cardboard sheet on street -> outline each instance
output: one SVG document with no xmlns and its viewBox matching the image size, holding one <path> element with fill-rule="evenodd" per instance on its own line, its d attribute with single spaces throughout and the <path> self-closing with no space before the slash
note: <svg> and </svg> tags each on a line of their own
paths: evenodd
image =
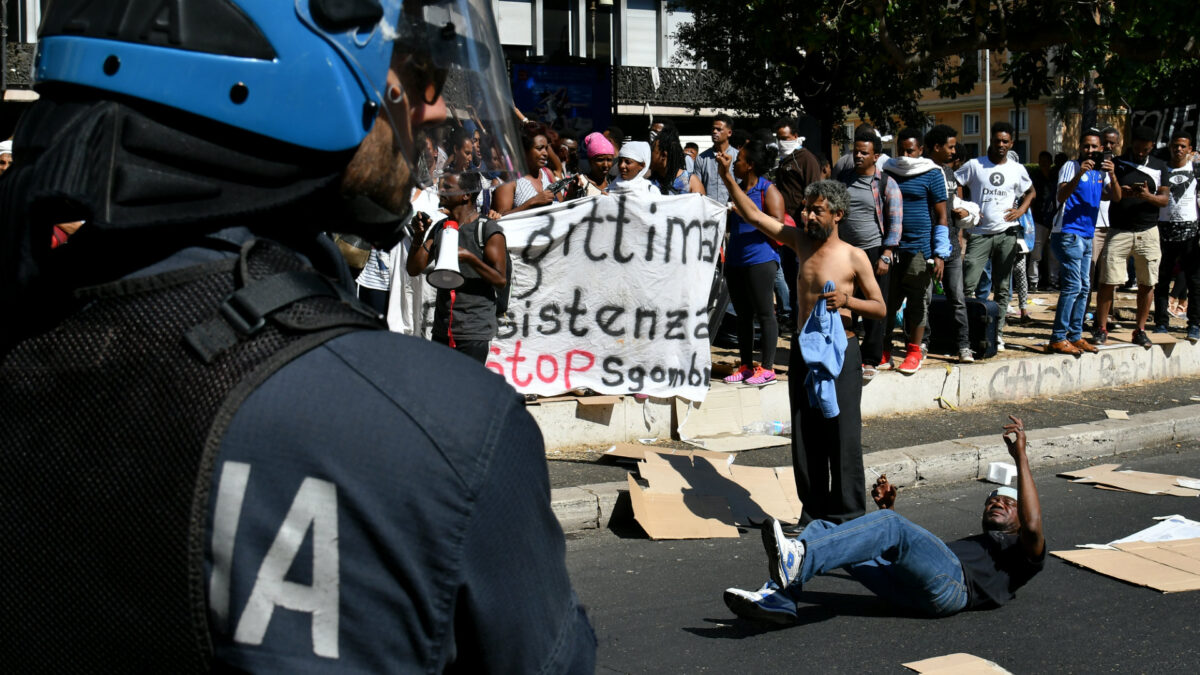
<svg viewBox="0 0 1200 675">
<path fill-rule="evenodd" d="M 755 387 L 714 386 L 702 403 L 690 402 L 679 398 L 675 399 L 675 414 L 679 421 L 678 432 L 681 440 L 695 446 L 718 452 L 732 452 L 785 445 L 791 443 L 788 437 L 745 433 L 744 427 L 756 422 L 765 421 L 759 389 Z"/>
<path fill-rule="evenodd" d="M 647 447 L 646 445 L 629 443 L 618 443 L 603 452 L 604 456 L 626 461 L 641 462 L 648 451 L 662 455 L 702 456 L 711 458 L 715 461 L 723 461 L 728 463 L 733 461 L 733 455 L 725 453 L 702 450 L 690 450 L 656 447 Z"/>
<path fill-rule="evenodd" d="M 919 673 L 926 675 L 993 675 L 1008 674 L 1009 672 L 994 662 L 966 653 L 957 653 L 903 664 L 902 665 Z"/>
<path fill-rule="evenodd" d="M 1058 476 L 1075 479 L 1071 482 L 1096 485 L 1098 487 L 1154 495 L 1167 495 L 1187 497 L 1200 497 L 1200 490 L 1184 486 L 1197 479 L 1188 477 L 1128 470 L 1119 470 L 1120 464 L 1102 464 L 1075 471 L 1061 472 Z"/>
<path fill-rule="evenodd" d="M 615 395 L 603 395 L 599 396 L 584 396 L 578 398 L 578 404 L 585 406 L 611 406 L 615 405 L 621 401 L 623 397 Z"/>
<path fill-rule="evenodd" d="M 1094 549 L 1051 551 L 1053 555 L 1069 562 L 1126 582 L 1151 588 L 1165 593 L 1200 590 L 1200 538 L 1171 541 L 1149 542 L 1127 542 L 1114 544 L 1116 550 Z"/>
<path fill-rule="evenodd" d="M 802 505 L 796 491 L 791 467 L 778 468 L 739 466 L 721 458 L 719 453 L 662 455 L 648 449 L 638 468 L 648 487 L 643 488 L 629 476 L 630 495 L 635 518 L 652 539 L 689 539 L 739 536 L 738 527 L 754 527 L 770 515 L 784 522 L 799 520 Z"/>
</svg>

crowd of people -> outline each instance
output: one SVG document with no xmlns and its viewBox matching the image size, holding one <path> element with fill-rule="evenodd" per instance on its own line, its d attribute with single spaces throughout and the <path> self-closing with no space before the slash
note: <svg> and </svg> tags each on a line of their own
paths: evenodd
<svg viewBox="0 0 1200 675">
<path fill-rule="evenodd" d="M 504 307 L 511 269 L 502 220 L 511 214 L 593 194 L 702 195 L 730 205 L 723 268 L 738 321 L 739 366 L 727 381 L 760 387 L 774 383 L 777 335 L 791 332 L 792 455 L 803 512 L 794 540 L 773 520 L 763 530 L 771 580 L 758 591 L 729 590 L 725 601 L 740 615 L 773 620 L 795 614 L 794 591 L 812 576 L 840 566 L 894 604 L 937 616 L 1005 603 L 1044 564 L 1045 542 L 1020 419 L 1004 429 L 1018 484 L 987 496 L 980 536 L 946 543 L 890 512 L 896 494 L 880 481 L 872 495 L 881 512 L 866 515 L 859 405 L 864 384 L 893 363 L 894 339 L 903 335 L 902 373 L 920 369 L 931 334 L 950 334 L 963 362 L 976 358 L 965 307 L 992 288 L 1001 306 L 1041 272 L 1061 290 L 1050 352 L 1076 354 L 1096 348 L 1081 338 L 1094 274 L 1099 286 L 1093 342 L 1105 343 L 1114 290 L 1129 276 L 1138 284 L 1136 344 L 1149 345 L 1145 329 L 1168 331 L 1176 266 L 1185 277 L 1189 340 L 1200 341 L 1199 261 L 1193 140 L 1172 132 L 1166 163 L 1153 157 L 1153 133 L 1135 128 L 1125 153 L 1117 130 L 1084 131 L 1077 160 L 1041 163 L 1033 178 L 1011 154 L 1014 129 L 995 124 L 986 156 L 961 161 L 952 127 L 900 131 L 897 157 L 886 157 L 877 131 L 861 126 L 837 166 L 802 144 L 793 118 L 750 132 L 722 114 L 712 118 L 710 149 L 682 143 L 677 128 L 662 120 L 632 137 L 616 127 L 568 138 L 512 109 L 499 36 L 480 0 L 278 3 L 229 1 L 222 11 L 165 13 L 146 3 L 126 3 L 116 24 L 98 3 L 48 3 L 38 35 L 38 98 L 0 149 L 0 301 L 9 320 L 0 336 L 0 536 L 9 546 L 0 562 L 7 664 L 16 671 L 298 671 L 590 672 L 595 666 L 596 637 L 567 573 L 563 533 L 553 512 L 541 430 L 508 385 L 482 368 Z M 454 291 L 438 286 L 431 337 L 454 350 L 401 335 L 419 325 L 411 311 L 391 312 L 397 269 L 419 282 L 444 258 L 456 261 Z M 349 233 L 345 246 L 366 251 L 355 298 L 343 255 L 326 233 Z M 954 320 L 931 323 L 932 297 L 940 286 Z"/>
<path fill-rule="evenodd" d="M 883 369 L 912 375 L 922 367 L 931 346 L 965 364 L 1004 349 L 1007 323 L 1031 324 L 1029 290 L 1061 292 L 1046 352 L 1079 355 L 1107 342 L 1115 289 L 1138 285 L 1133 343 L 1149 348 L 1148 331 L 1168 333 L 1172 318 L 1186 318 L 1187 339 L 1200 342 L 1200 305 L 1187 303 L 1200 281 L 1197 242 L 1194 153 L 1188 133 L 1175 134 L 1165 161 L 1154 156 L 1153 131 L 1137 128 L 1123 155 L 1121 133 L 1112 127 L 1082 135 L 1079 159 L 1040 152 L 1036 169 L 1027 169 L 1012 150 L 1016 131 L 1006 121 L 993 125 L 985 155 L 966 159 L 957 144 L 958 131 L 943 123 L 923 132 L 908 127 L 895 135 L 897 157 L 886 155 L 881 135 L 869 125 L 860 125 L 836 166 L 801 143 L 794 118 L 781 118 L 769 129 L 741 130 L 727 114 L 712 117 L 709 149 L 683 143 L 674 124 L 657 120 L 642 136 L 630 136 L 615 125 L 574 140 L 513 110 L 520 122 L 524 166 L 503 168 L 485 127 L 477 118 L 451 122 L 424 135 L 421 171 L 428 186 L 444 173 L 478 172 L 481 177 L 475 203 L 480 216 L 494 219 L 557 201 L 631 190 L 654 195 L 698 193 L 727 204 L 731 197 L 719 174 L 718 155 L 729 156 L 734 177 L 756 207 L 788 226 L 796 226 L 807 186 L 830 176 L 848 188 L 851 199 L 841 230 L 843 240 L 867 253 L 888 311 L 884 318 L 854 317 L 862 348 L 862 380 L 867 384 Z M 756 230 L 735 210 L 729 215 L 722 267 L 731 302 L 738 361 L 725 382 L 762 386 L 775 382 L 776 338 L 795 333 L 800 319 L 796 290 L 797 256 L 787 247 Z M 972 327 L 971 315 L 989 316 L 987 309 L 968 311 L 968 305 L 991 299 L 994 334 Z M 375 270 L 365 270 L 359 284 L 377 289 Z M 1090 317 L 1091 341 L 1084 339 L 1083 317 Z M 1102 173 L 1104 189 L 1090 189 Z"/>
</svg>

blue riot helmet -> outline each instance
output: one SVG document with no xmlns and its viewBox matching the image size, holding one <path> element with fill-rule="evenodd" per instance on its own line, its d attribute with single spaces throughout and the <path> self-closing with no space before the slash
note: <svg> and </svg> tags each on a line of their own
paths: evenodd
<svg viewBox="0 0 1200 675">
<path fill-rule="evenodd" d="M 417 95 L 432 105 L 440 95 L 451 112 L 463 119 L 475 113 L 500 148 L 505 164 L 520 165 L 511 97 L 490 0 L 223 0 L 132 0 L 116 3 L 87 0 L 51 0 L 41 26 L 35 66 L 35 83 L 67 82 L 157 103 L 306 149 L 334 152 L 357 148 L 383 114 L 400 131 L 396 138 L 412 139 L 407 121 L 392 119 L 389 104 Z M 387 84 L 388 67 L 393 63 L 405 74 L 401 92 Z M 406 146 L 406 158 L 413 160 L 415 149 Z"/>
</svg>

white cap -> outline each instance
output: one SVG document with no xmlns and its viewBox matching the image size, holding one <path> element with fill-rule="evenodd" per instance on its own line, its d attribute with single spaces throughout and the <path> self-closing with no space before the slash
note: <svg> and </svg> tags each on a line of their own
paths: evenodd
<svg viewBox="0 0 1200 675">
<path fill-rule="evenodd" d="M 4 141 L 0 141 L 0 154 L 12 154 L 12 150 L 13 144 L 12 140 L 6 140 Z"/>
<path fill-rule="evenodd" d="M 1018 491 L 1015 488 L 1006 486 L 1002 486 L 994 490 L 989 494 L 989 498 L 995 496 L 1003 496 L 1008 497 L 1016 501 L 1019 501 Z"/>
</svg>

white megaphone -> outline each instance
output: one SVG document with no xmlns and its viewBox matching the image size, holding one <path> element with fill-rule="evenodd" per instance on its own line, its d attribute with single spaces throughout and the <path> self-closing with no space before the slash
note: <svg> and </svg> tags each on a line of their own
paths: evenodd
<svg viewBox="0 0 1200 675">
<path fill-rule="evenodd" d="M 460 271 L 458 260 L 459 238 L 459 224 L 452 220 L 447 220 L 443 227 L 438 257 L 434 269 L 430 271 L 427 277 L 429 283 L 437 289 L 452 290 L 458 288 L 463 284 L 464 278 Z"/>
</svg>

